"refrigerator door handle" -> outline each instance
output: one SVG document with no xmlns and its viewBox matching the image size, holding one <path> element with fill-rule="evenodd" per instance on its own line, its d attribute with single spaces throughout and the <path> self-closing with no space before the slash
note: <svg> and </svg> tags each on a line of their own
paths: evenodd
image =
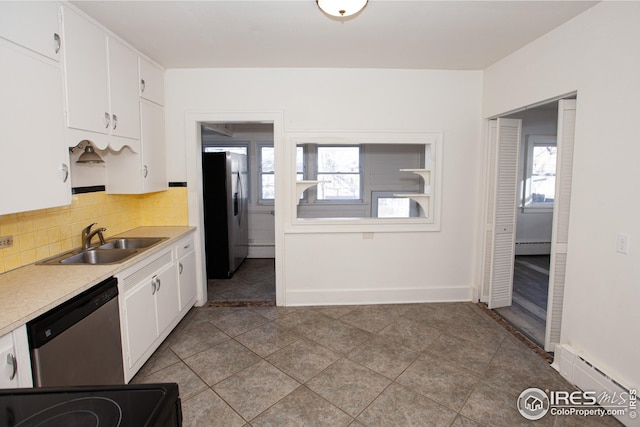
<svg viewBox="0 0 640 427">
<path fill-rule="evenodd" d="M 238 197 L 238 193 L 235 194 L 236 198 L 236 204 L 238 207 L 237 211 L 239 215 L 238 222 L 242 224 L 243 210 L 243 201 L 244 197 L 242 183 L 241 173 L 237 171 L 237 186 L 239 194 L 239 199 Z"/>
</svg>

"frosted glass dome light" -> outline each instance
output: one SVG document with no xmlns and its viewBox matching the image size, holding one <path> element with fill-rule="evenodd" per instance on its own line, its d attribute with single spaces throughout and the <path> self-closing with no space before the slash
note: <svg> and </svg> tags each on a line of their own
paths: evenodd
<svg viewBox="0 0 640 427">
<path fill-rule="evenodd" d="M 323 12 L 329 15 L 339 17 L 345 17 L 353 15 L 362 10 L 367 4 L 368 0 L 316 0 L 318 6 Z"/>
</svg>

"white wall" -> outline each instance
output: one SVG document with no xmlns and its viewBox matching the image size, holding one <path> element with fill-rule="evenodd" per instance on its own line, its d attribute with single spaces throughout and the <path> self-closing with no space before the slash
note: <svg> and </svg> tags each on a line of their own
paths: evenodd
<svg viewBox="0 0 640 427">
<path fill-rule="evenodd" d="M 185 115 L 190 113 L 233 112 L 282 112 L 284 132 L 315 130 L 322 131 L 349 130 L 376 131 L 443 131 L 442 221 L 440 232 L 394 233 L 374 233 L 374 239 L 364 239 L 362 233 L 288 234 L 282 235 L 282 268 L 276 280 L 284 289 L 284 297 L 280 302 L 290 305 L 309 304 L 453 300 L 470 300 L 474 277 L 475 231 L 478 198 L 476 180 L 480 154 L 482 73 L 478 71 L 446 71 L 335 69 L 210 69 L 188 70 L 173 69 L 166 72 L 166 101 L 169 181 L 185 181 L 189 170 L 198 166 L 187 163 L 191 141 L 186 141 Z M 293 210 L 296 201 L 289 193 L 282 193 L 284 210 Z M 276 204 L 276 221 L 285 222 L 285 217 Z M 280 171 L 283 177 L 294 177 L 294 170 Z M 286 137 L 274 144 L 288 144 Z"/>
<path fill-rule="evenodd" d="M 578 95 L 574 168 L 565 295 L 561 341 L 574 347 L 586 358 L 627 387 L 639 387 L 640 381 L 637 348 L 640 319 L 640 224 L 638 213 L 640 206 L 640 167 L 640 133 L 638 129 L 640 84 L 638 73 L 640 66 L 640 2 L 602 2 L 555 30 L 485 70 L 483 111 L 485 118 L 577 90 Z M 615 252 L 616 236 L 620 231 L 631 235 L 631 252 L 627 255 Z"/>
</svg>

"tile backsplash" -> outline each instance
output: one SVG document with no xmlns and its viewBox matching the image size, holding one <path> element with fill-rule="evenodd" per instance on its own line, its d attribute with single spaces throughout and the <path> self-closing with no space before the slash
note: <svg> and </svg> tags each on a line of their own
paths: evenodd
<svg viewBox="0 0 640 427">
<path fill-rule="evenodd" d="M 81 230 L 95 221 L 98 227 L 106 227 L 105 238 L 139 226 L 188 225 L 187 196 L 187 187 L 172 187 L 165 191 L 140 195 L 114 195 L 98 192 L 73 195 L 72 203 L 68 206 L 4 215 L 0 215 L 0 236 L 13 236 L 13 247 L 0 249 L 0 273 L 14 269 L 77 247 L 81 246 Z"/>
</svg>

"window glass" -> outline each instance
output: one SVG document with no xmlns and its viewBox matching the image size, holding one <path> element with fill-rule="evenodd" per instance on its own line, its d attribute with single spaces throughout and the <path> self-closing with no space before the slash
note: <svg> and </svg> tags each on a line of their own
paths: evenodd
<svg viewBox="0 0 640 427">
<path fill-rule="evenodd" d="M 556 161 L 557 147 L 553 146 L 533 146 L 533 157 L 531 177 L 531 203 L 553 203 L 555 196 L 555 179 Z"/>
<path fill-rule="evenodd" d="M 300 181 L 304 179 L 304 148 L 300 146 L 296 146 L 296 180 Z"/>
<path fill-rule="evenodd" d="M 274 173 L 275 169 L 274 164 L 274 146 L 269 146 L 261 145 L 259 150 L 260 162 L 260 178 L 261 200 L 274 200 L 275 196 L 275 182 Z"/>
<path fill-rule="evenodd" d="M 526 167 L 523 186 L 522 205 L 523 208 L 532 208 L 537 209 L 552 208 L 555 197 L 555 177 L 557 153 L 557 147 L 555 137 L 545 136 L 529 135 L 526 148 Z"/>
<path fill-rule="evenodd" d="M 407 198 L 381 197 L 383 198 L 378 198 L 377 213 L 377 217 L 382 218 L 407 218 L 411 216 L 411 200 Z"/>
<path fill-rule="evenodd" d="M 322 182 L 318 186 L 318 191 L 317 196 L 318 200 L 355 200 L 360 199 L 360 147 L 354 146 L 317 146 L 317 179 Z"/>
</svg>

